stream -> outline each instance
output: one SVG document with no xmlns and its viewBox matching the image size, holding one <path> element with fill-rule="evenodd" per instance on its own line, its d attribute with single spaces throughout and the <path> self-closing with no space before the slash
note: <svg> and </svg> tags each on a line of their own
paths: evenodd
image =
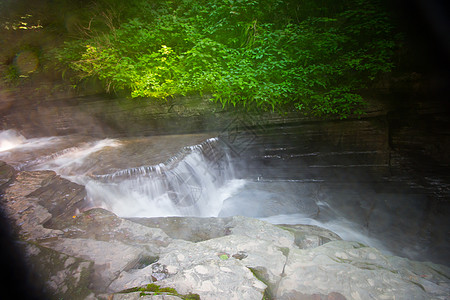
<svg viewBox="0 0 450 300">
<path fill-rule="evenodd" d="M 283 178 L 255 176 L 242 177 L 238 175 L 245 162 L 236 163 L 236 159 L 219 137 L 212 134 L 192 134 L 113 138 L 100 139 L 82 135 L 74 135 L 34 138 L 27 138 L 14 130 L 0 131 L 0 159 L 20 170 L 53 170 L 64 178 L 85 186 L 90 207 L 101 207 L 111 211 L 121 217 L 167 217 L 171 216 L 224 217 L 239 215 L 257 218 L 276 224 L 305 224 L 321 226 L 335 232 L 344 239 L 355 241 L 375 247 L 386 253 L 423 261 L 430 261 L 448 264 L 447 256 L 448 242 L 445 225 L 448 221 L 437 217 L 432 219 L 426 213 L 425 196 L 406 187 L 389 184 L 375 187 L 368 183 L 354 184 Z"/>
</svg>

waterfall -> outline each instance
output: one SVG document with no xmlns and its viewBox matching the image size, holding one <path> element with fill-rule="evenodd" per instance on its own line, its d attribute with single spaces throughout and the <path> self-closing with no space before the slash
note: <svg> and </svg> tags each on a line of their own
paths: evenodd
<svg viewBox="0 0 450 300">
<path fill-rule="evenodd" d="M 198 145 L 187 147 L 164 163 L 151 166 L 143 166 L 116 171 L 110 174 L 94 175 L 87 176 L 84 183 L 86 187 L 88 198 L 94 206 L 99 206 L 112 211 L 121 217 L 185 216 L 197 216 L 204 217 L 217 216 L 221 210 L 223 201 L 230 195 L 230 191 L 235 189 L 243 183 L 234 179 L 234 171 L 229 159 L 229 154 L 220 147 L 217 138 L 212 138 Z"/>
<path fill-rule="evenodd" d="M 0 140 L 1 144 L 0 157 L 8 160 L 21 159 L 13 163 L 17 170 L 52 170 L 63 177 L 86 187 L 88 199 L 93 207 L 101 207 L 109 210 L 122 217 L 146 217 L 179 216 L 213 217 L 219 215 L 224 200 L 229 197 L 244 184 L 243 180 L 235 180 L 234 170 L 230 162 L 230 154 L 225 150 L 218 138 L 210 138 L 199 144 L 185 147 L 175 155 L 163 162 L 155 165 L 146 165 L 145 162 L 152 161 L 152 149 L 146 147 L 159 139 L 152 137 L 136 139 L 107 139 L 92 141 L 66 137 L 64 143 L 57 137 L 27 139 L 14 130 L 0 131 Z M 132 164 L 136 167 L 127 167 Z"/>
<path fill-rule="evenodd" d="M 239 215 L 262 219 L 275 224 L 303 224 L 316 225 L 329 229 L 347 240 L 355 240 L 396 254 L 401 253 L 409 257 L 428 257 L 428 244 L 416 238 L 421 225 L 409 224 L 408 219 L 426 219 L 423 195 L 409 189 L 404 193 L 389 186 L 385 190 L 365 184 L 334 184 L 325 180 L 301 180 L 289 178 L 258 176 L 236 179 L 234 167 L 253 170 L 264 167 L 269 175 L 275 172 L 285 172 L 283 165 L 255 166 L 231 155 L 237 155 L 225 142 L 207 135 L 178 135 L 96 139 L 92 137 L 79 135 L 55 137 L 26 138 L 14 130 L 0 131 L 0 158 L 20 171 L 52 170 L 62 177 L 85 186 L 90 207 L 102 207 L 122 217 L 164 217 L 171 216 L 226 217 Z M 288 159 L 277 161 L 292 164 L 302 172 L 308 171 L 306 166 L 292 162 Z M 196 145 L 181 148 L 189 142 Z M 442 217 L 438 220 L 444 224 L 446 220 Z M 314 157 L 318 153 L 306 154 Z M 245 172 L 239 170 L 240 177 Z"/>
</svg>

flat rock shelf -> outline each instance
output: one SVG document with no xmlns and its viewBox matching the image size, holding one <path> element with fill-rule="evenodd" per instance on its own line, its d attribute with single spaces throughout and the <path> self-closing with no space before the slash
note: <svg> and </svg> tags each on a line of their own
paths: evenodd
<svg viewBox="0 0 450 300">
<path fill-rule="evenodd" d="M 261 220 L 238 216 L 219 218 L 176 217 L 158 218 L 121 218 L 109 211 L 99 208 L 86 209 L 84 187 L 62 178 L 51 171 L 16 171 L 6 163 L 0 163 L 1 199 L 5 214 L 14 226 L 26 259 L 35 273 L 39 273 L 38 284 L 42 285 L 50 299 L 293 299 L 450 299 L 450 269 L 442 265 L 386 255 L 376 249 L 357 242 L 345 241 L 331 231 L 310 225 L 274 225 Z"/>
</svg>

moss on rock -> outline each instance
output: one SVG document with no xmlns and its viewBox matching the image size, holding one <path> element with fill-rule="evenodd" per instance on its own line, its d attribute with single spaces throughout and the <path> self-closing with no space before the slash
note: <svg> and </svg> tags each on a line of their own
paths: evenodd
<svg viewBox="0 0 450 300">
<path fill-rule="evenodd" d="M 135 287 L 124 290 L 118 293 L 129 293 L 140 292 L 140 296 L 153 295 L 167 295 L 176 296 L 184 300 L 200 300 L 200 295 L 191 293 L 183 295 L 178 293 L 174 288 L 166 287 L 160 287 L 160 286 L 153 283 L 152 283 L 142 287 Z"/>
</svg>

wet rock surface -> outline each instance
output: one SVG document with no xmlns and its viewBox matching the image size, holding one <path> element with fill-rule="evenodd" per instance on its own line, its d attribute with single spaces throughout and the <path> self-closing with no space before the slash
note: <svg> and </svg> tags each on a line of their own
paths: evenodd
<svg viewBox="0 0 450 300">
<path fill-rule="evenodd" d="M 0 162 L 0 191 L 10 183 L 14 178 L 16 172 L 14 168 L 5 163 L 1 161 Z"/>
<path fill-rule="evenodd" d="M 289 299 L 289 295 L 294 295 L 299 291 L 308 294 L 328 294 L 332 292 L 337 292 L 343 295 L 348 299 L 444 299 L 448 296 L 450 286 L 447 277 L 449 269 L 443 266 L 429 263 L 420 263 L 393 256 L 385 256 L 377 250 L 357 243 L 344 241 L 334 241 L 313 249 L 292 249 L 285 266 L 285 273 L 290 275 L 282 278 L 278 288 L 277 295 L 280 299 Z"/>
<path fill-rule="evenodd" d="M 84 188 L 61 178 L 51 171 L 20 172 L 16 174 L 6 167 L 6 178 L 2 200 L 2 205 L 9 219 L 15 226 L 18 238 L 23 245 L 30 266 L 42 279 L 42 283 L 53 299 L 65 298 L 80 299 L 183 299 L 184 295 L 195 294 L 202 299 L 406 299 L 448 299 L 450 292 L 450 269 L 442 265 L 414 261 L 384 254 L 376 249 L 354 242 L 341 240 L 336 234 L 316 226 L 298 225 L 275 225 L 247 217 L 209 218 L 187 218 L 123 219 L 108 211 L 98 208 L 85 210 Z"/>
<path fill-rule="evenodd" d="M 4 191 L 2 197 L 4 209 L 7 215 L 13 220 L 18 230 L 19 236 L 28 240 L 37 240 L 45 238 L 55 237 L 63 233 L 50 225 L 55 222 L 64 223 L 71 219 L 78 212 L 86 206 L 85 197 L 86 193 L 83 187 L 62 178 L 52 171 L 37 171 L 35 172 L 19 172 L 14 180 Z"/>
<path fill-rule="evenodd" d="M 162 229 L 169 236 L 174 239 L 180 239 L 193 242 L 198 242 L 203 241 L 217 237 L 228 235 L 231 233 L 229 225 L 228 225 L 232 218 L 196 218 L 174 217 L 169 218 L 159 217 L 157 218 L 128 218 L 132 221 L 143 225 L 149 227 Z"/>
<path fill-rule="evenodd" d="M 88 287 L 90 283 L 90 275 L 93 271 L 93 262 L 77 257 L 67 255 L 63 253 L 35 243 L 26 242 L 24 246 L 25 250 L 25 255 L 27 263 L 35 269 L 35 276 L 32 280 L 44 286 L 44 290 L 48 295 L 52 295 L 56 299 L 83 299 L 94 295 Z"/>
</svg>

